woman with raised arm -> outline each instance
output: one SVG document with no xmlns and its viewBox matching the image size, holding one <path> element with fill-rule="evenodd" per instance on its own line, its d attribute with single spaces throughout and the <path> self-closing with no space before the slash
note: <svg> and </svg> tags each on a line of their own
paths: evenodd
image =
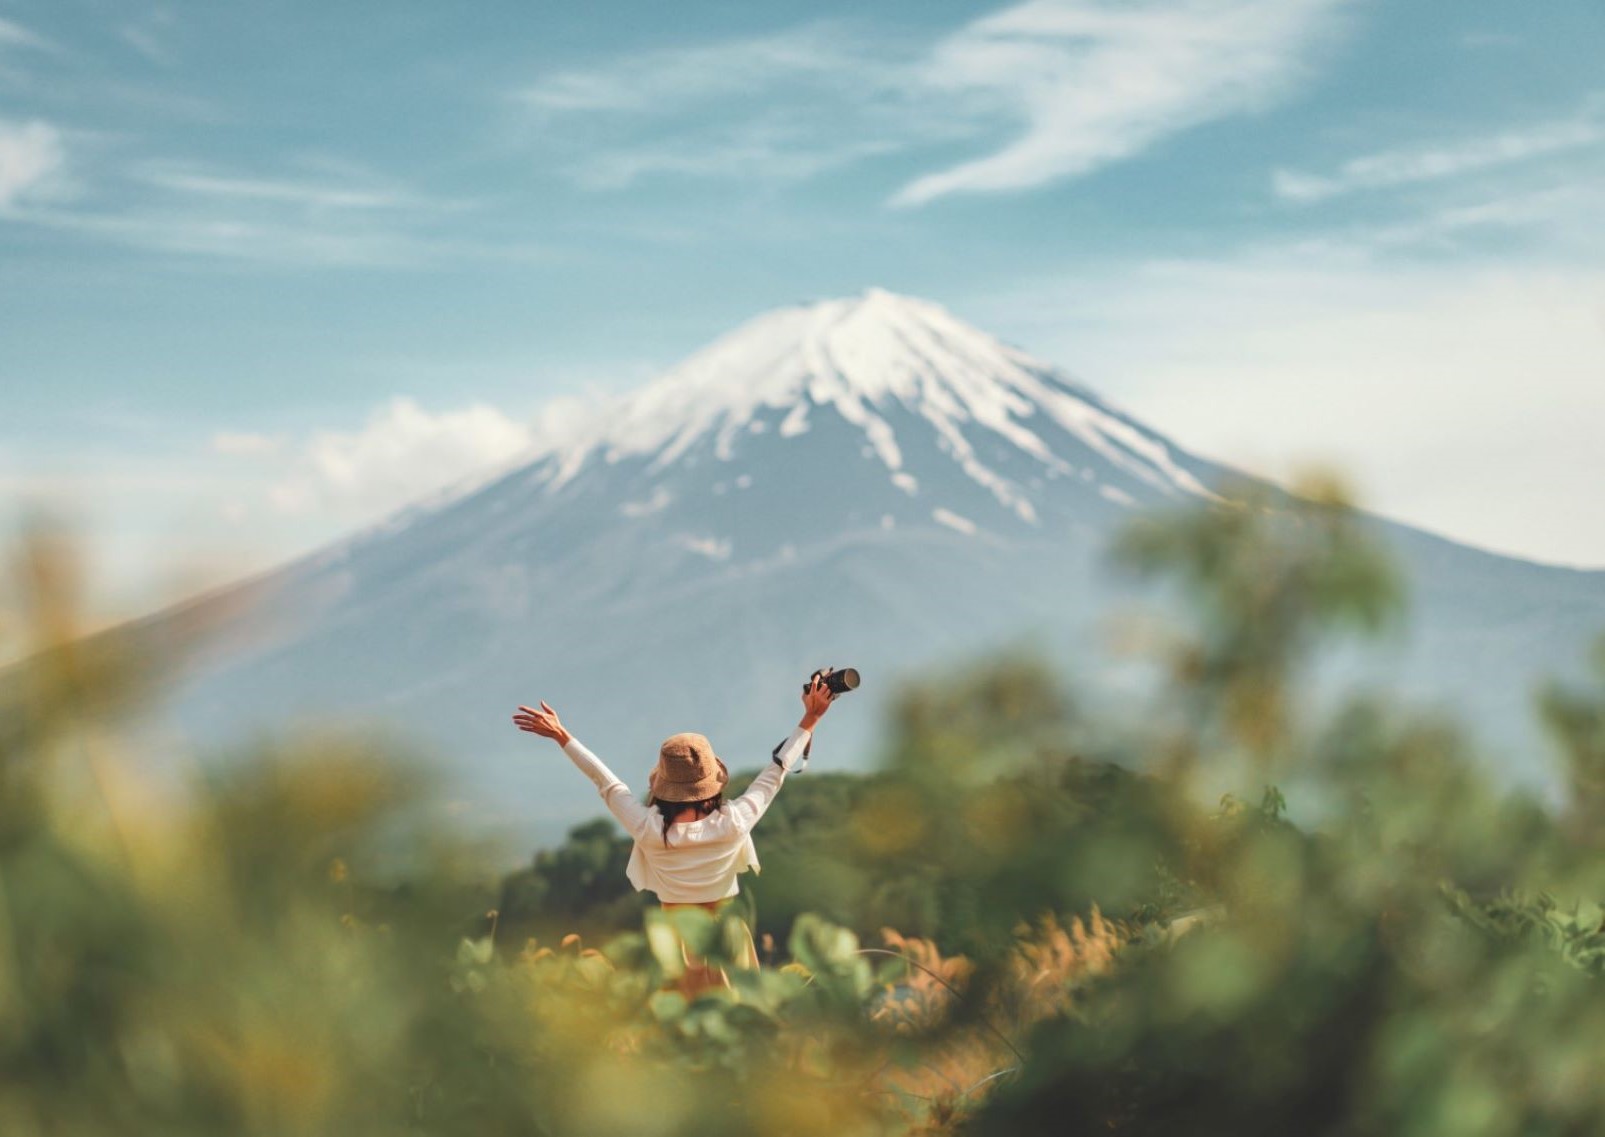
<svg viewBox="0 0 1605 1137">
<path fill-rule="evenodd" d="M 555 740 L 573 763 L 596 785 L 605 805 L 635 841 L 626 874 L 636 889 L 653 891 L 665 909 L 695 905 L 717 915 L 739 892 L 738 874 L 760 866 L 750 832 L 771 804 L 787 774 L 810 745 L 812 732 L 834 697 L 825 680 L 825 672 L 815 676 L 803 692 L 804 713 L 796 729 L 773 752 L 772 761 L 741 796 L 727 803 L 723 795 L 729 772 L 703 734 L 678 733 L 664 741 L 650 778 L 648 799 L 644 805 L 606 765 L 564 728 L 555 711 L 543 701 L 537 709 L 522 705 L 512 719 L 519 729 Z M 682 988 L 689 997 L 708 987 L 729 985 L 725 973 L 690 959 Z M 752 950 L 748 930 L 749 966 L 757 967 L 756 952 Z"/>
</svg>

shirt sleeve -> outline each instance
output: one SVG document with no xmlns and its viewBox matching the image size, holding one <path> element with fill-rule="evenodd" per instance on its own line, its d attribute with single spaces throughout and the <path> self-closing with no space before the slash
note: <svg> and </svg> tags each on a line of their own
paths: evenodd
<svg viewBox="0 0 1605 1137">
<path fill-rule="evenodd" d="M 576 767 L 596 785 L 604 804 L 632 837 L 639 837 L 644 829 L 650 827 L 650 811 L 600 759 L 573 736 L 562 749 Z"/>
<path fill-rule="evenodd" d="M 748 833 L 768 809 L 784 780 L 785 774 L 791 770 L 810 740 L 810 732 L 798 726 L 778 748 L 775 758 L 753 781 L 747 790 L 729 806 L 731 818 L 740 833 Z"/>
</svg>

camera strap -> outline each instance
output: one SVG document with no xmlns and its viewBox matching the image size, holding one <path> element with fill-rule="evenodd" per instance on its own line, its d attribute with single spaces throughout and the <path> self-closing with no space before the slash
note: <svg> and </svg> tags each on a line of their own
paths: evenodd
<svg viewBox="0 0 1605 1137">
<path fill-rule="evenodd" d="M 810 734 L 805 746 L 801 759 L 798 763 L 794 772 L 803 772 L 811 752 L 812 735 Z M 773 763 L 784 770 L 784 767 L 780 759 L 780 751 L 788 740 L 784 739 L 773 748 L 771 756 Z"/>
</svg>

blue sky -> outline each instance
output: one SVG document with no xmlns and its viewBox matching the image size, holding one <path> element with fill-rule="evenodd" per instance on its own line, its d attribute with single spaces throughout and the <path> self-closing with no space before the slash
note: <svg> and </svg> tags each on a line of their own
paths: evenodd
<svg viewBox="0 0 1605 1137">
<path fill-rule="evenodd" d="M 1429 5 L 1375 0 L 1036 0 L 1024 4 L 552 3 L 208 4 L 0 0 L 0 501 L 62 509 L 88 531 L 107 605 L 129 608 L 289 556 L 555 429 L 591 397 L 626 389 L 765 307 L 881 286 L 924 297 L 1070 370 L 1186 445 L 1279 477 L 1307 459 L 1342 464 L 1382 511 L 1480 545 L 1559 563 L 1605 565 L 1599 436 L 1605 405 L 1605 15 L 1597 0 Z"/>
</svg>

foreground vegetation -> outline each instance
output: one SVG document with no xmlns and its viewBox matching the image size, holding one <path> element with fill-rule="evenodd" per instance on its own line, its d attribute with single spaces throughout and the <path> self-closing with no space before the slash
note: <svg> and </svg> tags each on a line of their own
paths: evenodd
<svg viewBox="0 0 1605 1137">
<path fill-rule="evenodd" d="M 1537 702 L 1565 757 L 1566 804 L 1557 812 L 1490 784 L 1454 726 L 1368 696 L 1318 716 L 1299 698 L 1305 663 L 1330 637 L 1384 628 L 1403 608 L 1391 571 L 1335 491 L 1311 486 L 1303 503 L 1246 501 L 1139 519 L 1117 551 L 1122 566 L 1160 582 L 1169 606 L 1137 645 L 1159 677 L 1154 705 L 1128 722 L 1095 724 L 1040 666 L 1006 661 L 903 694 L 882 772 L 864 780 L 811 774 L 791 785 L 765 823 L 765 871 L 756 888 L 766 967 L 733 974 L 736 988 L 688 1002 L 674 989 L 683 943 L 718 961 L 730 934 L 699 912 L 648 915 L 622 886 L 621 845 L 607 825 L 585 827 L 503 884 L 496 912 L 461 935 L 484 883 L 470 847 L 416 810 L 428 779 L 351 743 L 290 743 L 215 775 L 185 798 L 157 797 L 123 728 L 123 708 L 159 679 L 158 661 L 119 657 L 116 640 L 76 640 L 68 558 L 48 539 L 28 545 L 14 580 L 35 661 L 9 678 L 0 710 L 0 1133 L 966 1134 L 1582 1134 L 1605 1128 L 1605 1084 L 1593 1072 L 1604 1042 L 1605 647 L 1593 689 L 1548 688 Z M 1277 790 L 1296 776 L 1313 822 L 1295 827 Z M 406 884 L 380 883 L 379 863 L 406 850 Z"/>
</svg>

